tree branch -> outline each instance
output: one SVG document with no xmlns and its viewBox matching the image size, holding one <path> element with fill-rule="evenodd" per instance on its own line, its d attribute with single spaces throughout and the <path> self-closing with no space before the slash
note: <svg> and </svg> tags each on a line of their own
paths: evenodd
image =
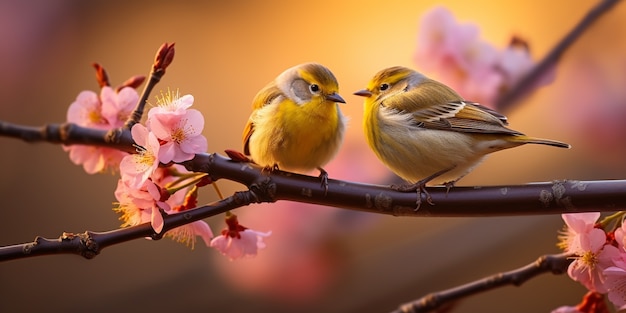
<svg viewBox="0 0 626 313">
<path fill-rule="evenodd" d="M 626 180 L 586 181 L 568 180 L 508 186 L 453 187 L 448 193 L 445 187 L 427 187 L 435 205 L 423 205 L 416 212 L 417 193 L 413 192 L 408 193 L 396 191 L 386 186 L 363 184 L 330 179 L 327 193 L 320 187 L 319 178 L 315 177 L 280 171 L 268 172 L 253 164 L 235 161 L 218 154 L 198 154 L 192 160 L 181 163 L 190 171 L 208 173 L 213 180 L 226 179 L 238 182 L 249 188 L 261 202 L 272 202 L 280 200 L 288 200 L 357 210 L 367 212 L 400 216 L 464 216 L 468 217 L 489 216 L 555 214 L 595 211 L 611 212 L 626 208 Z M 134 152 L 133 142 L 128 129 L 119 130 L 118 141 L 104 140 L 109 132 L 81 127 L 73 124 L 49 125 L 41 128 L 17 126 L 6 122 L 0 122 L 0 135 L 21 138 L 30 141 L 45 141 L 64 144 L 94 144 L 118 149 L 129 152 Z"/>
<path fill-rule="evenodd" d="M 244 184 L 250 190 L 239 192 L 217 203 L 175 214 L 164 216 L 164 233 L 176 227 L 254 203 L 271 202 L 286 200 L 324 205 L 373 213 L 401 216 L 464 216 L 468 217 L 489 216 L 551 214 L 593 211 L 613 211 L 626 207 L 626 180 L 600 181 L 559 181 L 512 186 L 455 187 L 447 193 L 445 187 L 427 187 L 435 205 L 422 205 L 419 210 L 415 210 L 417 192 L 399 192 L 386 186 L 363 184 L 330 179 L 327 194 L 320 185 L 318 177 L 309 176 L 280 171 L 268 172 L 253 164 L 234 161 L 218 154 L 199 154 L 193 159 L 182 164 L 192 171 L 208 173 L 213 180 L 227 179 Z M 0 248 L 0 261 L 40 255 L 64 253 L 78 254 L 92 259 L 106 246 L 145 237 L 160 239 L 160 235 L 154 233 L 149 223 L 137 226 L 100 233 L 87 231 L 83 234 L 64 233 L 57 241 L 38 237 L 34 242 Z M 60 127 L 45 127 L 56 131 Z M 78 138 L 90 138 L 84 134 Z M 97 133 L 91 130 L 88 134 Z"/>
<path fill-rule="evenodd" d="M 543 255 L 532 263 L 518 269 L 503 273 L 499 273 L 470 283 L 442 291 L 429 294 L 417 300 L 401 305 L 398 310 L 393 311 L 393 313 L 411 313 L 430 312 L 439 308 L 443 305 L 450 305 L 454 302 L 466 297 L 507 285 L 519 286 L 535 276 L 545 273 L 562 274 L 566 272 L 571 260 L 570 255 L 566 254 Z"/>
<path fill-rule="evenodd" d="M 286 200 L 344 208 L 367 212 L 400 216 L 462 216 L 467 217 L 552 214 L 594 211 L 612 212 L 626 207 L 626 180 L 588 181 L 569 180 L 507 186 L 453 187 L 448 193 L 445 187 L 427 187 L 435 205 L 423 205 L 416 211 L 417 192 L 398 192 L 388 186 L 372 185 L 329 179 L 328 193 L 320 186 L 318 177 L 309 176 L 279 171 L 266 172 L 256 165 L 234 161 L 218 154 L 199 154 L 193 159 L 183 163 L 188 170 L 208 173 L 213 180 L 226 179 L 241 183 L 251 188 L 261 202 L 272 202 L 280 200 Z"/>
<path fill-rule="evenodd" d="M 257 200 L 251 191 L 238 192 L 231 196 L 213 204 L 174 214 L 163 216 L 164 222 L 163 230 L 160 235 L 155 233 L 150 223 L 146 223 L 135 226 L 104 232 L 94 232 L 88 231 L 78 234 L 64 233 L 57 239 L 49 239 L 37 236 L 33 242 L 0 247 L 0 261 L 5 261 L 37 256 L 56 254 L 73 254 L 82 256 L 88 259 L 92 259 L 99 254 L 101 250 L 109 246 L 128 241 L 148 237 L 155 240 L 161 239 L 166 232 L 177 227 L 202 219 L 223 213 L 251 203 Z"/>
<path fill-rule="evenodd" d="M 602 0 L 585 15 L 581 21 L 566 35 L 555 46 L 542 60 L 515 85 L 504 94 L 497 99 L 495 107 L 503 111 L 509 110 L 526 92 L 536 81 L 558 62 L 565 51 L 597 20 L 604 14 L 608 12 L 612 7 L 621 0 Z"/>
</svg>

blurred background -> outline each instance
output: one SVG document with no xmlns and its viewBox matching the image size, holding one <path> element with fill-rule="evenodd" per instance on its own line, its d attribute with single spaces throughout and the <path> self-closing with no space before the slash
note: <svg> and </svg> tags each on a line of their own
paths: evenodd
<svg viewBox="0 0 626 313">
<path fill-rule="evenodd" d="M 241 133 L 250 112 L 251 100 L 257 91 L 286 68 L 312 60 L 330 67 L 340 82 L 340 94 L 349 102 L 340 108 L 352 119 L 341 154 L 326 167 L 332 178 L 382 184 L 395 180 L 368 149 L 362 135 L 362 98 L 354 96 L 380 68 L 396 65 L 412 67 L 420 16 L 438 3 L 450 9 L 458 20 L 478 24 L 483 38 L 501 48 L 515 35 L 528 39 L 534 59 L 541 58 L 597 1 L 377 1 L 203 1 L 4 1 L 0 1 L 0 89 L 2 96 L 0 119 L 33 126 L 65 122 L 67 108 L 81 90 L 99 91 L 91 62 L 103 64 L 114 87 L 133 75 L 148 75 L 156 49 L 164 42 L 176 42 L 176 58 L 156 90 L 179 89 L 181 94 L 194 94 L 196 108 L 205 113 L 209 153 L 241 148 Z M 112 311 L 247 312 L 386 312 L 430 292 L 453 287 L 488 275 L 520 267 L 547 253 L 558 253 L 556 236 L 563 224 L 559 216 L 471 218 L 399 218 L 284 202 L 238 208 L 241 223 L 260 231 L 274 231 L 257 258 L 231 262 L 199 241 L 193 251 L 168 239 L 157 241 L 137 240 L 108 248 L 92 261 L 64 254 L 0 263 L 0 312 L 108 312 Z M 531 145 L 496 153 L 458 184 L 463 185 L 517 184 L 558 179 L 613 179 L 626 177 L 626 87 L 626 4 L 620 4 L 598 21 L 565 55 L 557 67 L 556 80 L 507 112 L 512 128 L 531 135 L 566 141 L 574 146 L 570 151 Z M 56 238 L 65 232 L 103 231 L 117 228 L 121 223 L 112 209 L 117 175 L 88 175 L 71 161 L 59 145 L 27 143 L 0 137 L 2 173 L 0 184 L 3 212 L 0 222 L 0 245 L 28 242 L 37 236 Z M 561 305 L 578 303 L 585 290 L 566 276 L 543 275 L 519 287 L 506 287 L 459 302 L 456 312 L 547 312 Z M 225 195 L 245 187 L 233 183 L 220 182 Z M 217 234 L 223 226 L 222 217 L 208 220 Z M 211 187 L 202 191 L 202 201 L 216 200 Z"/>
</svg>

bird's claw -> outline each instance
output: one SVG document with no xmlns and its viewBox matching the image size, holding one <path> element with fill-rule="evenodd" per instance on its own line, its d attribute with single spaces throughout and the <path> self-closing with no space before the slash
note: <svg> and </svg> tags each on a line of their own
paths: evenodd
<svg viewBox="0 0 626 313">
<path fill-rule="evenodd" d="M 263 167 L 261 171 L 263 172 L 261 173 L 268 173 L 268 174 L 273 172 L 278 171 L 280 170 L 278 164 L 274 164 L 272 165 L 268 165 Z"/>
<path fill-rule="evenodd" d="M 326 196 L 328 192 L 329 187 L 328 178 L 328 174 L 323 168 L 319 167 L 318 170 L 320 171 L 320 175 L 318 177 L 320 178 L 321 182 L 321 187 L 324 188 L 324 196 Z"/>
<path fill-rule="evenodd" d="M 418 211 L 421 206 L 422 202 L 422 195 L 425 195 L 425 199 L 428 204 L 435 205 L 430 194 L 426 188 L 426 180 L 421 180 L 416 183 L 408 185 L 392 185 L 391 188 L 397 191 L 404 192 L 417 192 L 417 196 L 416 207 L 413 211 Z"/>
<path fill-rule="evenodd" d="M 453 180 L 455 181 L 451 181 L 443 183 L 444 187 L 445 185 L 446 191 L 446 196 L 447 196 L 450 190 L 454 187 L 457 180 Z"/>
</svg>

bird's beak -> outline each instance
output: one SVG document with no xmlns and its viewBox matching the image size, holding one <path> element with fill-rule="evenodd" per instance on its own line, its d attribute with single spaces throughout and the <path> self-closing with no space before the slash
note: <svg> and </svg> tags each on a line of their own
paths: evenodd
<svg viewBox="0 0 626 313">
<path fill-rule="evenodd" d="M 369 90 L 365 89 L 361 90 L 354 92 L 354 95 L 365 97 L 369 97 L 373 95 L 372 94 Z"/>
<path fill-rule="evenodd" d="M 346 103 L 344 99 L 337 93 L 331 93 L 333 94 L 326 95 L 325 98 L 327 100 L 335 102 Z"/>
</svg>

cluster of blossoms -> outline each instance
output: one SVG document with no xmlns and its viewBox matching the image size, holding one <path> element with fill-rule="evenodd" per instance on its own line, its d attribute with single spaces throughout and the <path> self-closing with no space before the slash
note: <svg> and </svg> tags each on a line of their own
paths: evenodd
<svg viewBox="0 0 626 313">
<path fill-rule="evenodd" d="M 438 6 L 424 14 L 419 27 L 417 51 L 414 56 L 415 63 L 421 71 L 437 73 L 440 80 L 459 92 L 464 98 L 492 106 L 497 97 L 512 87 L 534 66 L 534 62 L 531 58 L 527 43 L 515 37 L 509 46 L 501 50 L 480 39 L 480 30 L 476 25 L 458 23 L 450 11 L 443 7 Z M 554 78 L 554 72 L 550 72 L 535 83 L 534 88 L 550 83 Z"/>
<path fill-rule="evenodd" d="M 621 222 L 625 214 L 621 212 L 598 222 L 601 213 L 588 213 L 566 214 L 562 215 L 566 225 L 565 229 L 560 237 L 561 241 L 559 245 L 566 252 L 573 255 L 573 261 L 568 268 L 568 275 L 574 280 L 579 282 L 587 288 L 590 292 L 581 305 L 573 307 L 568 306 L 560 308 L 552 312 L 568 312 L 572 313 L 585 312 L 605 312 L 596 310 L 604 299 L 600 295 L 606 294 L 609 301 L 615 305 L 618 310 L 626 309 L 626 225 Z M 607 229 L 614 220 L 618 220 L 617 226 L 611 229 Z"/>
<path fill-rule="evenodd" d="M 111 148 L 82 145 L 74 145 L 64 147 L 73 162 L 82 165 L 87 172 L 91 174 L 119 167 L 120 175 L 115 195 L 119 205 L 113 210 L 121 214 L 122 226 L 133 226 L 149 222 L 157 234 L 162 233 L 164 226 L 164 215 L 194 209 L 197 205 L 198 187 L 211 183 L 206 173 L 191 173 L 178 163 L 190 160 L 197 154 L 207 152 L 207 140 L 202 134 L 204 126 L 204 117 L 198 110 L 190 109 L 194 100 L 192 95 L 181 96 L 177 93 L 168 92 L 158 99 L 158 105 L 149 110 L 145 124 L 135 123 L 130 130 L 137 153 L 131 154 Z M 102 88 L 100 96 L 90 91 L 82 91 L 71 105 L 68 112 L 68 122 L 85 127 L 103 130 L 109 130 L 123 127 L 127 121 L 139 99 L 138 95 L 134 88 L 125 87 L 114 90 L 106 83 L 101 83 Z M 238 224 L 235 214 L 228 214 L 226 219 L 227 227 L 220 236 L 214 237 L 209 225 L 201 220 L 169 230 L 164 235 L 194 247 L 197 235 L 201 237 L 207 246 L 214 247 L 232 260 L 246 256 L 256 255 L 258 249 L 264 247 L 263 237 L 270 235 L 250 230 Z"/>
</svg>

